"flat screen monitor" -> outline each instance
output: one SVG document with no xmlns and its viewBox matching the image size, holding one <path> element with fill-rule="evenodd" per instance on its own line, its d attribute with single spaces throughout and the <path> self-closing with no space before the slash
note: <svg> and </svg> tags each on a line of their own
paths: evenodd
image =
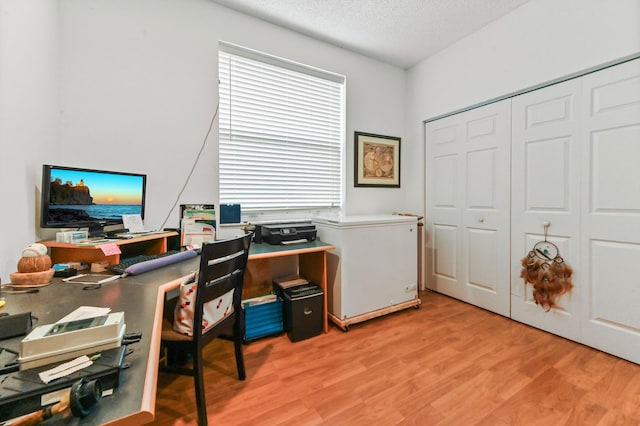
<svg viewBox="0 0 640 426">
<path fill-rule="evenodd" d="M 122 224 L 122 214 L 139 214 L 144 219 L 146 180 L 146 175 L 111 171 L 48 165 L 43 165 L 42 174 L 42 191 L 40 225 L 44 228 L 79 228 L 88 227 L 91 236 L 100 236 L 104 234 L 104 226 Z"/>
</svg>

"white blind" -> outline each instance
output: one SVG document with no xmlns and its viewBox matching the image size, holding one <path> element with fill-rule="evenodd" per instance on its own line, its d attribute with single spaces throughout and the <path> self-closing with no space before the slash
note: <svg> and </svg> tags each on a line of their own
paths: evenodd
<svg viewBox="0 0 640 426">
<path fill-rule="evenodd" d="M 219 54 L 220 104 L 219 131 L 219 178 L 221 203 L 240 203 L 244 211 L 323 208 L 340 206 L 342 182 L 342 153 L 344 105 L 344 78 L 312 68 L 306 74 L 304 66 L 222 44 Z"/>
</svg>

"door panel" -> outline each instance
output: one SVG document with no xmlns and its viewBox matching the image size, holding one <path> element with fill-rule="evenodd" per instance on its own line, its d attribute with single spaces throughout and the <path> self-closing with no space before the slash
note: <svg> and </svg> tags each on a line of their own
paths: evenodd
<svg viewBox="0 0 640 426">
<path fill-rule="evenodd" d="M 583 219 L 582 224 L 583 264 L 588 265 L 582 278 L 586 289 L 582 302 L 582 315 L 583 343 L 636 362 L 640 363 L 640 262 L 640 169 L 637 164 L 640 157 L 640 60 L 635 60 L 584 77 L 583 90 L 585 101 L 582 111 L 583 132 L 582 139 L 587 146 L 583 156 L 583 168 L 591 172 L 583 182 Z"/>
<path fill-rule="evenodd" d="M 510 316 L 510 282 L 508 261 L 510 246 L 510 215 L 509 194 L 511 122 L 510 99 L 466 112 L 463 121 L 467 125 L 462 149 L 465 154 L 465 163 L 462 167 L 466 184 L 461 188 L 463 200 L 462 221 L 464 232 L 461 250 L 466 267 L 460 274 L 464 279 L 464 285 L 461 289 L 463 300 L 486 309 L 506 316 Z"/>
<path fill-rule="evenodd" d="M 504 259 L 509 257 L 509 181 L 510 99 L 426 124 L 427 162 L 427 230 L 431 237 L 427 251 L 427 287 L 503 315 L 509 316 L 509 268 Z"/>
<path fill-rule="evenodd" d="M 496 149 L 487 149 L 484 150 L 467 153 L 467 191 L 468 207 L 474 209 L 492 209 L 496 208 L 495 201 L 495 176 L 491 173 L 487 173 L 487 170 L 494 170 L 496 167 Z"/>
<path fill-rule="evenodd" d="M 613 213 L 618 214 L 624 211 L 637 214 L 640 210 L 640 197 L 634 196 L 640 188 L 640 167 L 638 167 L 638 146 L 640 139 L 640 125 L 637 124 L 623 128 L 619 127 L 611 129 L 592 131 L 591 136 L 593 155 L 591 165 L 593 172 L 591 194 L 593 202 L 591 210 L 597 214 Z"/>
<path fill-rule="evenodd" d="M 528 141 L 525 147 L 525 195 L 526 211 L 565 211 L 569 208 L 567 196 L 569 177 L 566 172 L 570 169 L 569 149 L 571 140 L 567 137 Z"/>
<path fill-rule="evenodd" d="M 452 294 L 458 285 L 458 253 L 457 249 L 458 243 L 458 227 L 449 225 L 439 224 L 433 224 L 432 228 L 433 254 L 433 274 L 431 278 L 428 282 L 430 289 L 447 294 Z"/>
<path fill-rule="evenodd" d="M 425 286 L 430 289 L 450 295 L 454 293 L 459 281 L 458 253 L 459 239 L 460 212 L 459 167 L 459 139 L 461 134 L 460 123 L 460 117 L 456 115 L 432 123 L 425 129 L 428 133 L 428 156 L 426 160 L 428 175 L 426 182 L 427 191 L 426 195 L 429 211 L 425 225 L 426 235 L 426 279 Z"/>
<path fill-rule="evenodd" d="M 440 184 L 435 187 L 433 202 L 435 207 L 441 209 L 455 209 L 458 204 L 456 187 L 457 179 L 456 173 L 457 169 L 457 155 L 445 155 L 433 159 L 434 178 Z"/>
<path fill-rule="evenodd" d="M 498 290 L 496 283 L 498 282 L 497 272 L 500 266 L 495 264 L 504 261 L 502 260 L 498 261 L 499 257 L 497 251 L 499 237 L 495 231 L 467 228 L 466 244 L 469 248 L 469 252 L 475 255 L 469 257 L 469 264 L 467 265 L 468 275 L 468 285 L 473 286 L 477 289 L 496 293 Z"/>
<path fill-rule="evenodd" d="M 512 145 L 512 189 L 511 210 L 512 214 L 511 285 L 511 311 L 513 319 L 577 341 L 580 334 L 580 308 L 579 299 L 582 289 L 580 285 L 580 152 L 578 111 L 581 95 L 579 78 L 514 97 L 512 107 L 513 130 Z M 535 243 L 545 239 L 545 224 L 549 224 L 546 238 L 558 247 L 560 255 L 573 270 L 573 290 L 559 298 L 556 306 L 548 312 L 534 302 L 532 285 L 524 283 L 520 275 L 522 267 L 521 260 L 528 255 Z"/>
</svg>

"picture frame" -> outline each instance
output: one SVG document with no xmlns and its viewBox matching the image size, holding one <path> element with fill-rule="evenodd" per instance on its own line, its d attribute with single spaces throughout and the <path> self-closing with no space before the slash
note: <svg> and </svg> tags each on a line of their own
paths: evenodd
<svg viewBox="0 0 640 426">
<path fill-rule="evenodd" d="M 397 137 L 374 134 L 356 131 L 354 135 L 355 146 L 354 155 L 354 187 L 377 187 L 400 188 L 400 156 L 401 138 Z"/>
</svg>

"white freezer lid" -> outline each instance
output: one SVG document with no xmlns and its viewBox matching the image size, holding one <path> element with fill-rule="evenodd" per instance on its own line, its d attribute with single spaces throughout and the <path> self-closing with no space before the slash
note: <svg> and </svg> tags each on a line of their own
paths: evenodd
<svg viewBox="0 0 640 426">
<path fill-rule="evenodd" d="M 312 218 L 312 222 L 319 224 L 331 225 L 339 227 L 344 226 L 371 225 L 375 225 L 397 223 L 417 223 L 417 217 L 413 216 L 407 216 L 387 214 L 373 214 L 371 215 L 333 216 L 320 216 Z"/>
</svg>

